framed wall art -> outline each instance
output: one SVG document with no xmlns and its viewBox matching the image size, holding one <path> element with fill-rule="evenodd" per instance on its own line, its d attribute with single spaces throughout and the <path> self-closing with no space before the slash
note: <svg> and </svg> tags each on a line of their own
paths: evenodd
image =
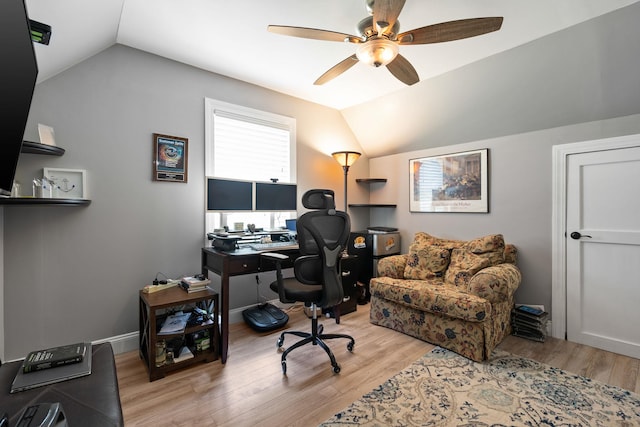
<svg viewBox="0 0 640 427">
<path fill-rule="evenodd" d="M 87 175 L 86 170 L 73 169 L 43 168 L 43 179 L 48 179 L 51 183 L 52 190 L 51 197 L 55 198 L 72 199 L 88 199 L 87 186 Z"/>
<path fill-rule="evenodd" d="M 153 180 L 158 181 L 187 183 L 188 173 L 188 139 L 174 136 L 165 135 L 154 133 L 153 136 L 154 158 L 153 165 Z"/>
<path fill-rule="evenodd" d="M 488 213 L 488 149 L 479 150 L 429 157 L 410 159 L 410 212 L 463 212 Z"/>
</svg>

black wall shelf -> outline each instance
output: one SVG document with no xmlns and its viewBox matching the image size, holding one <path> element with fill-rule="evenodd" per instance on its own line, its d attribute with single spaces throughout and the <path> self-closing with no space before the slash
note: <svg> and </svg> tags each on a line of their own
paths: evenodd
<svg viewBox="0 0 640 427">
<path fill-rule="evenodd" d="M 91 204 L 91 200 L 85 199 L 46 198 L 20 197 L 11 197 L 9 198 L 0 198 L 0 205 L 13 206 L 34 206 L 38 205 L 47 206 L 87 206 Z M 23 141 L 21 153 L 44 155 L 61 156 L 65 154 L 65 149 L 55 146 L 27 141 Z"/>
<path fill-rule="evenodd" d="M 65 149 L 55 146 L 32 142 L 27 141 L 23 141 L 21 153 L 35 154 L 46 155 L 61 156 L 65 153 Z"/>
<path fill-rule="evenodd" d="M 398 206 L 395 204 L 350 204 L 347 206 L 355 208 L 361 207 L 368 208 L 395 208 Z M 372 184 L 373 183 L 386 183 L 388 179 L 384 178 L 357 178 L 356 181 L 358 183 Z"/>
<path fill-rule="evenodd" d="M 360 207 L 377 208 L 395 208 L 398 206 L 395 204 L 350 204 L 347 206 L 354 208 Z"/>
<path fill-rule="evenodd" d="M 0 198 L 0 205 L 18 206 L 21 205 L 36 205 L 59 206 L 87 206 L 91 204 L 91 200 L 83 199 L 67 199 L 45 198 L 17 197 L 13 198 Z"/>
<path fill-rule="evenodd" d="M 387 182 L 387 179 L 385 178 L 357 178 L 356 181 L 358 183 L 383 183 Z"/>
</svg>

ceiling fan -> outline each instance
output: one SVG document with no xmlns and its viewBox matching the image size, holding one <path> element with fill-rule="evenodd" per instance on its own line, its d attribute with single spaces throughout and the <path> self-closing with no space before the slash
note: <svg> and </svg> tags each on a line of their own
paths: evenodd
<svg viewBox="0 0 640 427">
<path fill-rule="evenodd" d="M 504 17 L 490 17 L 455 20 L 427 26 L 400 33 L 398 17 L 406 0 L 365 0 L 369 16 L 360 21 L 357 27 L 358 36 L 326 30 L 292 26 L 268 25 L 268 31 L 284 35 L 312 39 L 353 43 L 357 45 L 356 53 L 343 60 L 321 75 L 313 84 L 321 85 L 333 79 L 349 69 L 359 61 L 378 67 L 384 65 L 398 79 L 409 86 L 419 82 L 419 77 L 415 69 L 407 59 L 399 54 L 399 45 L 412 45 L 444 42 L 468 38 L 500 30 Z"/>
</svg>

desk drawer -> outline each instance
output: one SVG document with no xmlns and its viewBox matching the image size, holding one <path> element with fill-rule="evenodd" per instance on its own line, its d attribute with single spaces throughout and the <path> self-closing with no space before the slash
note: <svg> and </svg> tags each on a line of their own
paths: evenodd
<svg viewBox="0 0 640 427">
<path fill-rule="evenodd" d="M 252 257 L 232 257 L 229 261 L 229 275 L 236 275 L 252 273 L 259 271 L 260 261 L 259 257 L 254 256 Z"/>
<path fill-rule="evenodd" d="M 345 289 L 349 286 L 355 286 L 357 280 L 358 266 L 358 258 L 354 257 L 344 258 L 341 261 L 341 276 L 343 285 Z"/>
</svg>

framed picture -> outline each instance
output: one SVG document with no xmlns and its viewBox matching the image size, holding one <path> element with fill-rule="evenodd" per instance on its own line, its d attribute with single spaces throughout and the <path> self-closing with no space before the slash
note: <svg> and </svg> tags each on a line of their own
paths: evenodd
<svg viewBox="0 0 640 427">
<path fill-rule="evenodd" d="M 186 183 L 188 174 L 188 139 L 184 138 L 153 133 L 154 158 L 153 163 L 154 167 L 153 174 L 153 180 L 158 181 Z"/>
<path fill-rule="evenodd" d="M 488 213 L 488 148 L 480 150 L 414 159 L 410 160 L 410 212 L 463 212 Z"/>
<path fill-rule="evenodd" d="M 43 171 L 43 178 L 48 179 L 52 184 L 52 198 L 79 199 L 88 199 L 87 188 L 87 177 L 86 170 L 72 169 L 44 168 Z"/>
</svg>

